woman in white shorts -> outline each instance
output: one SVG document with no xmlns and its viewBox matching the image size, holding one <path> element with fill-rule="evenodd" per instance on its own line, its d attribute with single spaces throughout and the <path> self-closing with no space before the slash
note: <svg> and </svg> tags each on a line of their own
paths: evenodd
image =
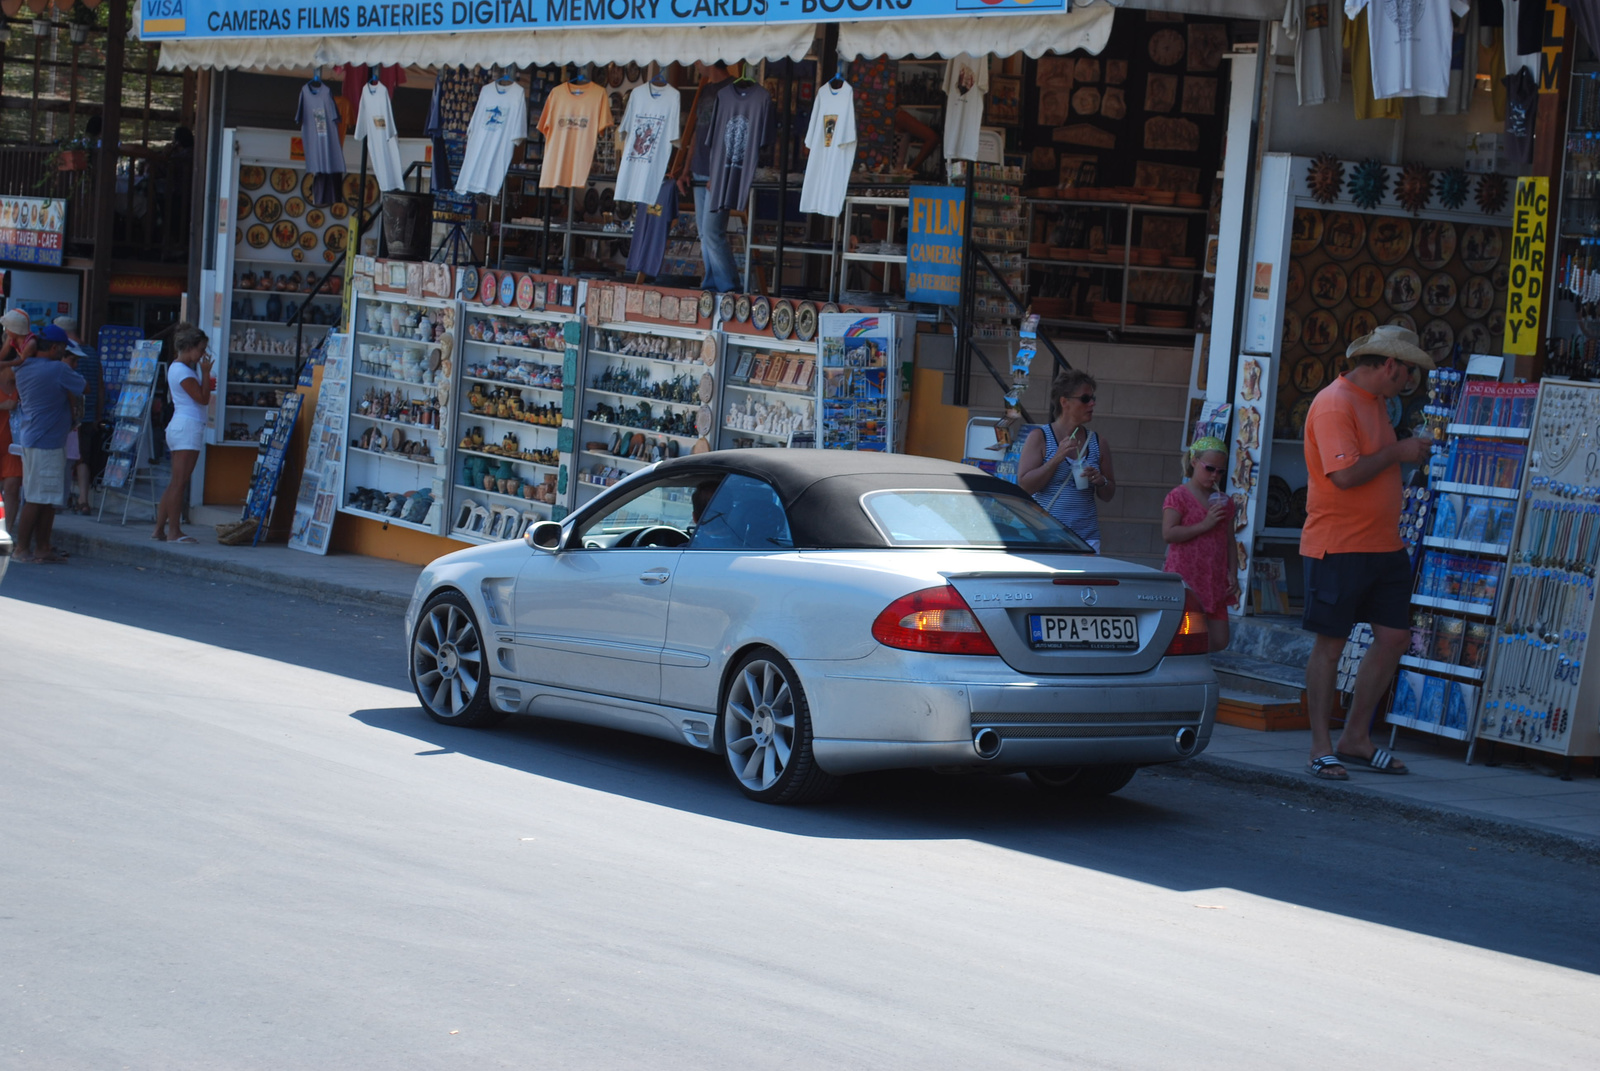
<svg viewBox="0 0 1600 1071">
<path fill-rule="evenodd" d="M 158 505 L 153 539 L 192 545 L 199 541 L 181 531 L 183 496 L 197 463 L 203 440 L 211 391 L 211 371 L 213 362 L 208 352 L 210 340 L 198 327 L 186 322 L 178 324 L 174 330 L 172 345 L 176 356 L 168 368 L 168 384 L 175 411 L 166 429 L 166 441 L 171 453 L 171 480 Z"/>
</svg>

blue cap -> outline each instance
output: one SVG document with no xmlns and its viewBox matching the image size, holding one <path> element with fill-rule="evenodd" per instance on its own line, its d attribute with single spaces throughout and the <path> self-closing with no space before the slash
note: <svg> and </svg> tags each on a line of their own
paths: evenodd
<svg viewBox="0 0 1600 1071">
<path fill-rule="evenodd" d="M 44 327 L 39 333 L 41 338 L 48 342 L 66 344 L 71 340 L 64 330 L 53 323 Z"/>
</svg>

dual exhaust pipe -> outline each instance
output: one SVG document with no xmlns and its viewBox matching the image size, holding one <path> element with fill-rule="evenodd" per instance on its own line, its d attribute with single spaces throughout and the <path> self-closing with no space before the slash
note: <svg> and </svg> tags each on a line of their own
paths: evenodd
<svg viewBox="0 0 1600 1071">
<path fill-rule="evenodd" d="M 986 761 L 995 759 L 1000 752 L 1003 741 L 998 731 L 991 727 L 982 727 L 973 733 L 973 747 L 978 757 Z M 1173 738 L 1174 746 L 1180 756 L 1187 757 L 1195 751 L 1198 741 L 1198 735 L 1195 729 L 1190 727 L 1184 727 L 1177 730 Z"/>
</svg>

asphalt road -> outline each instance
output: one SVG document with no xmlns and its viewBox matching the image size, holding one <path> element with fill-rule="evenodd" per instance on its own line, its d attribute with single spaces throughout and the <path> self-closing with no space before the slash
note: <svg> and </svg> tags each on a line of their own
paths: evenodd
<svg viewBox="0 0 1600 1071">
<path fill-rule="evenodd" d="M 0 1068 L 440 1068 L 1593 1067 L 1600 1031 L 1595 869 L 1420 825 L 1313 806 L 1289 794 L 1145 771 L 1117 798 L 1072 810 L 1045 806 L 1022 779 L 901 774 L 858 778 L 835 803 L 783 810 L 746 803 L 713 759 L 667 744 L 526 718 L 491 733 L 444 729 L 424 719 L 405 689 L 395 616 L 79 559 L 66 567 L 14 567 L 0 590 Z"/>
</svg>

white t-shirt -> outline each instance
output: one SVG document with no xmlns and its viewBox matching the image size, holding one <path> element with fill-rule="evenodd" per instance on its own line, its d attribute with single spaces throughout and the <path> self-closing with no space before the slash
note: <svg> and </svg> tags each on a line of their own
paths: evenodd
<svg viewBox="0 0 1600 1071">
<path fill-rule="evenodd" d="M 381 189 L 385 191 L 401 189 L 403 185 L 403 170 L 395 128 L 389 91 L 382 83 L 367 82 L 361 90 L 359 112 L 354 131 L 356 136 L 366 139 L 370 164 L 373 173 Z"/>
<path fill-rule="evenodd" d="M 947 160 L 975 160 L 978 152 L 985 97 L 989 86 L 987 56 L 976 57 L 963 53 L 948 61 L 944 85 L 947 101 L 944 137 L 944 153 Z"/>
<path fill-rule="evenodd" d="M 199 378 L 197 369 L 181 362 L 173 361 L 169 366 L 167 375 L 169 390 L 174 406 L 173 423 L 182 420 L 196 420 L 204 424 L 207 418 L 206 408 L 189 395 L 181 384 L 186 380 L 194 379 L 199 386 Z"/>
<path fill-rule="evenodd" d="M 499 194 L 517 142 L 523 140 L 527 133 L 527 112 L 525 90 L 516 83 L 507 86 L 496 80 L 483 87 L 469 125 L 467 143 L 454 191 L 459 194 L 481 193 L 493 196 Z"/>
<path fill-rule="evenodd" d="M 632 90 L 618 133 L 624 138 L 614 196 L 618 202 L 653 202 L 663 181 L 671 150 L 671 143 L 678 139 L 680 132 L 680 95 L 675 87 L 657 87 L 647 83 Z"/>
<path fill-rule="evenodd" d="M 809 152 L 800 201 L 800 211 L 837 217 L 841 212 L 857 148 L 857 136 L 852 86 L 843 82 L 837 90 L 828 81 L 817 91 L 805 140 Z"/>
<path fill-rule="evenodd" d="M 1443 97 L 1448 94 L 1453 33 L 1451 14 L 1463 16 L 1471 9 L 1465 0 L 1345 0 L 1345 16 L 1353 18 L 1365 8 L 1368 12 L 1371 70 L 1374 99 L 1401 97 Z"/>
<path fill-rule="evenodd" d="M 1298 102 L 1302 106 L 1339 102 L 1341 90 L 1343 15 L 1339 0 L 1288 0 L 1282 23 L 1284 31 L 1295 43 L 1295 61 Z"/>
<path fill-rule="evenodd" d="M 1522 2 L 1537 3 L 1543 8 L 1544 0 L 1503 0 L 1503 17 L 1504 21 L 1503 50 L 1507 75 L 1515 75 L 1519 69 L 1527 69 L 1531 77 L 1539 79 L 1542 54 L 1538 52 L 1526 54 L 1518 54 L 1519 38 L 1518 29 L 1520 18 L 1520 6 Z"/>
</svg>

